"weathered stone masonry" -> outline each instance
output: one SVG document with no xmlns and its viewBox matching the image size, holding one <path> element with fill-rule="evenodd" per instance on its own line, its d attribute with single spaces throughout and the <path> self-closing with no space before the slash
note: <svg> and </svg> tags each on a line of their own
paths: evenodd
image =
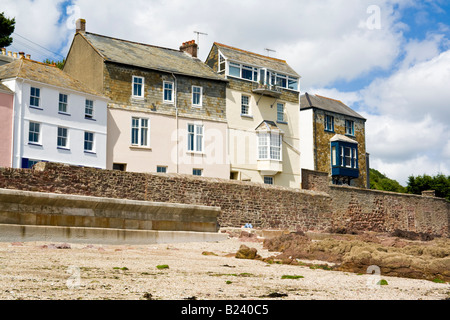
<svg viewBox="0 0 450 320">
<path fill-rule="evenodd" d="M 315 175 L 311 170 L 304 175 L 303 185 L 310 185 L 314 190 L 302 190 L 238 181 L 234 181 L 169 174 L 146 174 L 103 170 L 45 163 L 41 163 L 33 170 L 0 168 L 0 188 L 114 198 L 212 206 L 223 209 L 218 221 L 222 227 L 239 227 L 246 223 L 252 223 L 254 227 L 310 231 L 326 231 L 332 228 L 344 227 L 350 229 L 388 232 L 397 229 L 434 234 L 449 237 L 450 203 L 443 199 L 336 186 L 329 186 L 327 175 Z M 313 179 L 314 183 L 308 183 L 306 179 Z"/>
</svg>

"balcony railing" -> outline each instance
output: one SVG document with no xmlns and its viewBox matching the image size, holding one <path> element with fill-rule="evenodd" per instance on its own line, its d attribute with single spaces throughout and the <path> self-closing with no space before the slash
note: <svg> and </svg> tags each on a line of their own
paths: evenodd
<svg viewBox="0 0 450 320">
<path fill-rule="evenodd" d="M 255 93 L 267 96 L 278 98 L 281 96 L 282 92 L 281 88 L 275 85 L 270 85 L 258 83 L 254 83 L 252 91 Z"/>
</svg>

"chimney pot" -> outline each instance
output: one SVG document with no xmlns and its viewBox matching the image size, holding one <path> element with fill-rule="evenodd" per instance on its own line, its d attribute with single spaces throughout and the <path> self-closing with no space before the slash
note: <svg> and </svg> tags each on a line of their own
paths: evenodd
<svg viewBox="0 0 450 320">
<path fill-rule="evenodd" d="M 3 48 L 0 50 L 2 51 L 2 55 L 6 55 L 6 50 L 7 49 Z"/>
<path fill-rule="evenodd" d="M 198 46 L 195 42 L 195 40 L 191 40 L 191 41 L 184 42 L 180 48 L 180 51 L 185 52 L 189 54 L 194 58 L 197 58 L 198 50 Z"/>
<path fill-rule="evenodd" d="M 12 57 L 12 51 L 8 51 L 8 56 L 11 57 Z"/>
<path fill-rule="evenodd" d="M 14 52 L 13 55 L 14 58 L 17 58 L 17 52 Z"/>
<path fill-rule="evenodd" d="M 23 52 L 19 52 L 19 54 L 20 58 L 24 58 L 25 57 L 25 53 Z"/>
<path fill-rule="evenodd" d="M 85 32 L 86 30 L 86 20 L 84 19 L 78 19 L 76 22 L 76 33 L 81 32 Z"/>
<path fill-rule="evenodd" d="M 31 60 L 31 55 L 30 54 L 26 54 L 26 59 Z"/>
</svg>

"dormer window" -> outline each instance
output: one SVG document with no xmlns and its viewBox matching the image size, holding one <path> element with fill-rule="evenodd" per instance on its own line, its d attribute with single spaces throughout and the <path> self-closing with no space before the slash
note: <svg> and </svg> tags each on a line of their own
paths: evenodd
<svg viewBox="0 0 450 320">
<path fill-rule="evenodd" d="M 225 71 L 226 65 L 226 61 L 224 56 L 220 53 L 219 54 L 219 65 L 218 72 L 221 72 Z"/>
<path fill-rule="evenodd" d="M 242 65 L 238 63 L 230 62 L 228 71 L 229 69 L 228 75 L 234 77 L 252 81 L 257 82 L 258 80 L 258 76 L 259 70 L 258 68 L 246 65 Z"/>
</svg>

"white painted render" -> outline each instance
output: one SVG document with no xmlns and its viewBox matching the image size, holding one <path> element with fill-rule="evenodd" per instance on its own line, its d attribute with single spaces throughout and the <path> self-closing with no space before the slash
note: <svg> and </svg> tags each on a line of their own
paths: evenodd
<svg viewBox="0 0 450 320">
<path fill-rule="evenodd" d="M 250 181 L 260 183 L 264 183 L 264 176 L 272 176 L 274 180 L 274 184 L 294 188 L 300 188 L 300 158 L 299 119 L 299 104 L 275 99 L 276 98 L 245 93 L 241 91 L 227 88 L 227 106 L 228 136 L 231 171 L 237 174 L 236 178 L 239 180 Z M 266 161 L 258 162 L 258 138 L 256 129 L 264 121 L 275 121 L 278 127 L 283 133 L 283 137 L 281 161 L 277 163 L 272 160 L 270 164 Z M 242 94 L 250 96 L 250 109 L 249 116 L 245 116 L 241 115 L 241 98 Z M 277 123 L 277 114 L 276 101 L 281 102 L 285 104 L 285 117 L 286 123 Z M 279 172 L 274 175 L 269 171 L 276 170 Z"/>
<path fill-rule="evenodd" d="M 106 168 L 107 124 L 107 99 L 101 97 L 49 85 L 24 79 L 13 79 L 2 82 L 15 93 L 14 108 L 13 168 L 21 168 L 23 158 L 34 160 L 63 163 L 82 166 L 101 168 Z M 38 144 L 32 144 L 28 142 L 29 122 L 41 123 L 40 140 Z M 68 145 L 66 149 L 57 148 L 57 139 L 58 127 L 68 128 Z M 94 132 L 94 151 L 88 153 L 84 151 L 84 131 Z M 36 108 L 30 106 L 30 87 L 40 88 L 40 107 Z M 62 114 L 58 112 L 60 93 L 68 95 L 68 114 Z M 85 119 L 85 99 L 94 100 L 94 114 L 93 119 Z"/>
<path fill-rule="evenodd" d="M 315 170 L 314 161 L 314 145 L 313 118 L 313 111 L 314 110 L 310 109 L 300 111 L 300 141 L 301 163 L 301 169 Z"/>
</svg>

